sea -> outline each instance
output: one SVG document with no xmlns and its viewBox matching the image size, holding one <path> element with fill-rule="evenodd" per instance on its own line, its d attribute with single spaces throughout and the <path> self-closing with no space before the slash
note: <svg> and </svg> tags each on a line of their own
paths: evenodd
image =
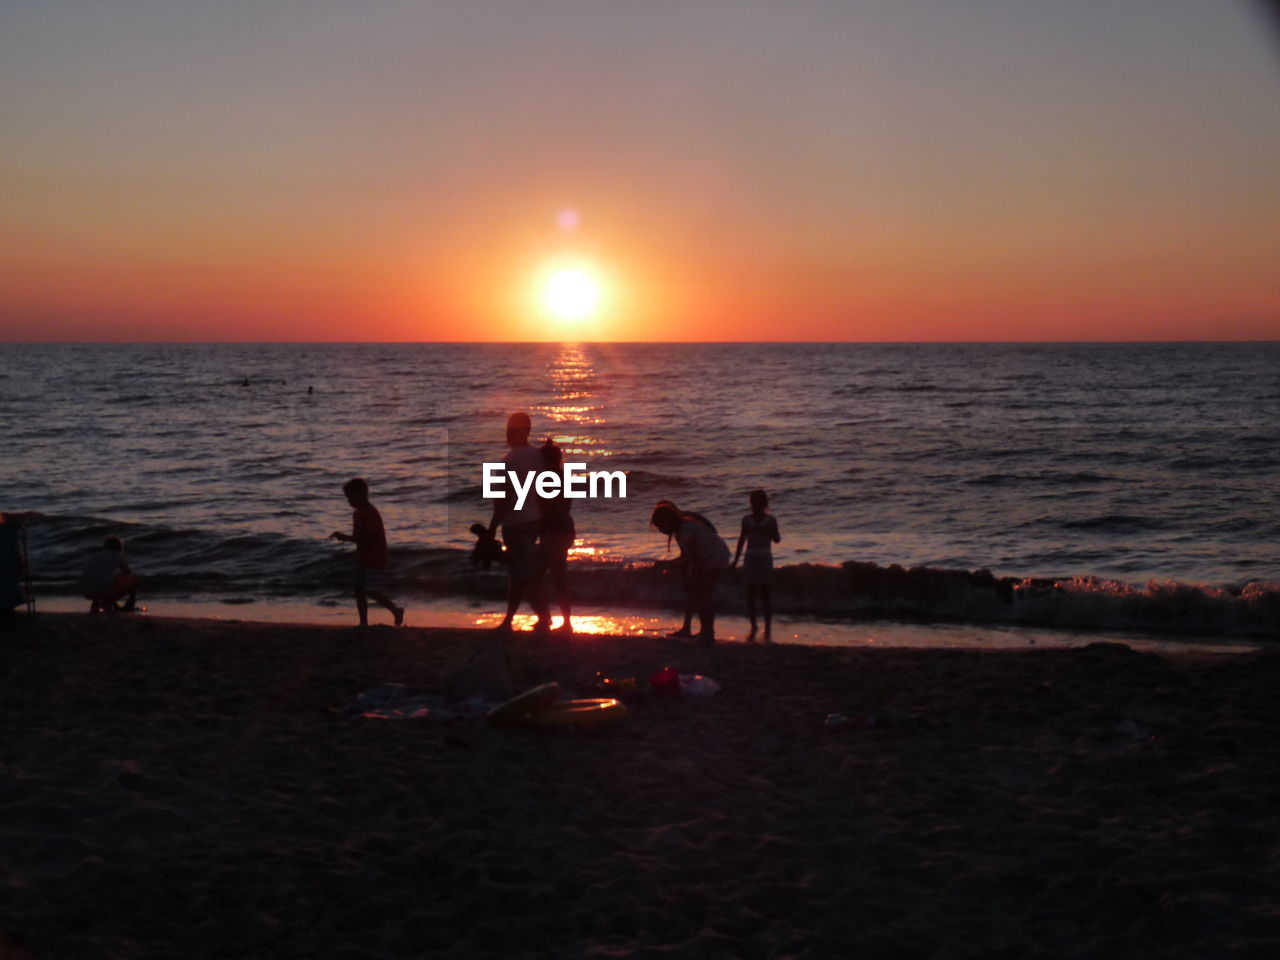
<svg viewBox="0 0 1280 960">
<path fill-rule="evenodd" d="M 110 534 L 121 535 L 150 605 L 203 603 L 248 618 L 273 604 L 350 612 L 351 548 L 327 538 L 351 524 L 341 485 L 352 476 L 366 477 L 392 545 L 389 591 L 420 606 L 499 609 L 504 573 L 472 565 L 470 525 L 488 520 L 481 464 L 502 459 L 507 415 L 528 411 L 535 443 L 549 436 L 589 471 L 622 471 L 627 497 L 580 500 L 573 506 L 579 535 L 570 557 L 575 594 L 584 607 L 660 619 L 681 608 L 679 578 L 652 568 L 674 550 L 648 522 L 654 503 L 663 498 L 708 517 L 733 548 L 750 490 L 766 490 L 783 538 L 775 548 L 774 609 L 791 624 L 878 621 L 1132 631 L 1171 636 L 1276 638 L 1280 623 L 1280 343 L 986 344 L 726 343 L 707 344 L 188 344 L 0 345 L 0 410 L 4 427 L 0 509 L 25 523 L 36 597 L 72 603 L 84 556 Z M 723 608 L 741 608 L 741 585 L 731 575 L 720 585 Z"/>
</svg>

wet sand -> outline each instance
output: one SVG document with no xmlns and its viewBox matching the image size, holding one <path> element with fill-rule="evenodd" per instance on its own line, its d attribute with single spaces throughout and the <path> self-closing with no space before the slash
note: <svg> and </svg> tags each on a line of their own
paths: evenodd
<svg viewBox="0 0 1280 960">
<path fill-rule="evenodd" d="M 436 692 L 485 638 L 476 631 L 376 627 L 370 630 L 246 622 L 44 614 L 4 625 L 0 642 L 0 958 L 426 957 L 1273 957 L 1280 954 L 1280 653 L 1156 655 L 1113 645 L 1019 652 L 726 645 L 708 651 L 651 638 L 512 639 L 509 656 L 518 689 L 550 680 L 581 690 L 597 670 L 642 677 L 665 665 L 715 678 L 724 688 L 715 697 L 637 703 L 623 726 L 595 734 L 500 729 L 444 716 L 398 722 L 350 717 L 340 708 L 387 681 Z M 854 719 L 837 727 L 823 722 L 832 712 Z"/>
</svg>

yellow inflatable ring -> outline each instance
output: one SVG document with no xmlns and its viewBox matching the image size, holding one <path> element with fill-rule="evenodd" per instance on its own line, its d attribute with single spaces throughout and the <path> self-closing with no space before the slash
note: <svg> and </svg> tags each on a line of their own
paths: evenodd
<svg viewBox="0 0 1280 960">
<path fill-rule="evenodd" d="M 487 722 L 495 726 L 514 725 L 522 720 L 533 711 L 542 709 L 557 702 L 560 696 L 560 689 L 557 683 L 551 682 L 534 687 L 492 709 L 486 716 Z"/>
<path fill-rule="evenodd" d="M 615 698 L 561 701 L 538 709 L 523 718 L 523 722 L 531 726 L 546 727 L 568 727 L 597 728 L 607 726 L 624 720 L 628 714 L 628 708 Z"/>
</svg>

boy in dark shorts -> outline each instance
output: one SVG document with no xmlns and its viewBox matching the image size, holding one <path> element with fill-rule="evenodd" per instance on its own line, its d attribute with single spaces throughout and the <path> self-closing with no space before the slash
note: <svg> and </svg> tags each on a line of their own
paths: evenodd
<svg viewBox="0 0 1280 960">
<path fill-rule="evenodd" d="M 355 543 L 357 567 L 354 589 L 360 626 L 368 626 L 367 601 L 370 597 L 393 613 L 396 627 L 403 625 L 405 610 L 394 603 L 384 592 L 388 552 L 384 526 L 380 513 L 369 501 L 368 486 L 365 480 L 357 477 L 344 484 L 343 491 L 354 510 L 352 534 L 335 531 L 330 535 L 331 539 Z"/>
</svg>

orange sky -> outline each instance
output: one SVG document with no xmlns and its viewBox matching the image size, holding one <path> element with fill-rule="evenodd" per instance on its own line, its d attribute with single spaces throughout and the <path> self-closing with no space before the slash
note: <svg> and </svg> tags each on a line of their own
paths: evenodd
<svg viewBox="0 0 1280 960">
<path fill-rule="evenodd" d="M 216 5 L 137 3 L 125 13 L 30 6 L 0 14 L 0 340 L 1099 340 L 1280 339 L 1280 77 L 1274 41 L 1251 6 L 1175 0 L 1065 9 L 990 0 L 834 7 L 810 2 L 738 9 L 699 0 L 623 10 L 577 0 L 530 6 L 488 0 L 422 9 L 375 3 L 354 19 L 344 4 Z M 592 259 L 606 291 L 599 317 L 569 325 L 547 318 L 529 288 L 544 262 L 565 251 Z"/>
</svg>

